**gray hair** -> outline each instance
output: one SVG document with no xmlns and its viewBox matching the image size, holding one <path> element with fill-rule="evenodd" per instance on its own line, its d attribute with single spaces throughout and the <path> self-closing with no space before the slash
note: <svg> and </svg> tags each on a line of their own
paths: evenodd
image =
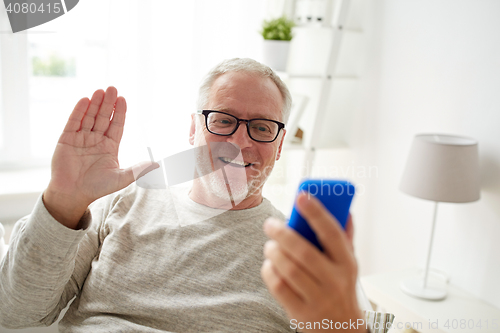
<svg viewBox="0 0 500 333">
<path fill-rule="evenodd" d="M 246 58 L 234 58 L 223 61 L 210 70 L 204 79 L 200 87 L 197 105 L 198 109 L 204 109 L 208 103 L 211 87 L 215 80 L 224 73 L 233 72 L 242 72 L 257 75 L 263 78 L 270 78 L 275 83 L 279 90 L 283 99 L 282 119 L 285 124 L 287 123 L 290 113 L 292 102 L 292 97 L 286 85 L 280 78 L 271 68 L 252 59 Z"/>
</svg>

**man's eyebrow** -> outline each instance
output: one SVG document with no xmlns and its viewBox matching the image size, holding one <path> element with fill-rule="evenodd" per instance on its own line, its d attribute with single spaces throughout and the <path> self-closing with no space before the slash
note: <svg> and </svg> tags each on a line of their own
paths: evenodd
<svg viewBox="0 0 500 333">
<path fill-rule="evenodd" d="M 225 108 L 221 107 L 223 108 L 213 108 L 214 111 L 220 111 L 228 113 L 233 115 L 239 118 L 235 113 L 234 109 L 229 108 Z M 258 113 L 258 114 L 252 117 L 251 119 L 258 119 L 260 118 L 264 119 L 275 120 L 270 118 L 269 119 L 269 115 Z M 280 120 L 276 120 L 274 121 L 278 121 Z"/>
<path fill-rule="evenodd" d="M 214 107 L 213 110 L 218 111 L 220 111 L 230 113 L 234 113 L 234 110 L 230 108 L 218 107 Z"/>
</svg>

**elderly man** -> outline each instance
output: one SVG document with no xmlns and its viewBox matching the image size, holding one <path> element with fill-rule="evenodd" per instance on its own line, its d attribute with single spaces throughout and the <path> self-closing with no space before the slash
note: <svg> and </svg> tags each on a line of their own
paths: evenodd
<svg viewBox="0 0 500 333">
<path fill-rule="evenodd" d="M 1 324 L 7 327 L 19 327 L 49 325 L 56 321 L 62 309 L 75 297 L 59 326 L 63 332 L 203 332 L 216 331 L 239 332 L 269 332 L 296 331 L 291 324 L 325 321 L 336 323 L 355 322 L 363 317 L 355 296 L 356 264 L 348 238 L 317 200 L 303 196 L 298 197 L 298 208 L 318 233 L 326 251 L 322 254 L 280 221 L 285 217 L 262 196 L 261 190 L 270 171 L 280 156 L 291 99 L 287 88 L 271 69 L 249 59 L 233 59 L 221 63 L 209 73 L 200 90 L 199 113 L 193 114 L 189 140 L 194 146 L 209 146 L 212 172 L 194 179 L 191 188 L 144 189 L 133 183 L 139 173 L 159 166 L 146 161 L 128 169 L 120 169 L 117 157 L 125 121 L 126 103 L 113 87 L 95 92 L 90 101 L 85 97 L 77 103 L 58 142 L 52 161 L 52 176 L 49 184 L 30 215 L 17 222 L 8 252 L 1 264 L 0 289 Z M 348 330 L 364 332 L 364 327 L 352 327 Z M 227 147 L 239 147 L 236 155 Z"/>
</svg>

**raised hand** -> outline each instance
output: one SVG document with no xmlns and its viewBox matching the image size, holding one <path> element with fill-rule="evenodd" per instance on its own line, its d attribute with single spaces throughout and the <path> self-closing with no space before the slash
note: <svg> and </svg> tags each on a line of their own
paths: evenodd
<svg viewBox="0 0 500 333">
<path fill-rule="evenodd" d="M 262 277 L 270 292 L 281 304 L 287 312 L 290 319 L 291 328 L 295 328 L 302 332 L 310 332 L 340 329 L 349 332 L 366 332 L 365 324 L 357 302 L 356 291 L 357 266 L 352 247 L 352 221 L 348 221 L 347 235 L 336 220 L 316 198 L 306 194 L 302 194 L 297 197 L 297 207 L 316 234 L 325 251 L 321 253 L 310 243 L 296 232 L 279 221 L 270 219 L 266 221 L 264 227 L 266 234 L 272 239 L 266 243 L 264 253 L 266 258 L 261 270 Z"/>
<path fill-rule="evenodd" d="M 76 228 L 79 220 L 90 203 L 101 197 L 126 187 L 135 180 L 134 176 L 158 167 L 157 163 L 143 162 L 126 169 L 120 169 L 118 158 L 118 151 L 123 132 L 127 107 L 125 99 L 117 96 L 117 89 L 110 86 L 106 91 L 98 90 L 93 94 L 92 99 L 82 98 L 76 105 L 57 144 L 52 160 L 51 180 L 43 196 L 44 204 L 51 215 L 61 223 L 71 228 Z"/>
</svg>

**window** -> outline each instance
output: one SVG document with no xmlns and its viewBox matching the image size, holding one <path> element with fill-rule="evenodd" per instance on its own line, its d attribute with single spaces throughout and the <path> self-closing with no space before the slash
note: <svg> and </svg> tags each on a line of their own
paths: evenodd
<svg viewBox="0 0 500 333">
<path fill-rule="evenodd" d="M 126 98 L 128 107 L 127 120 L 119 157 L 123 168 L 149 158 L 147 147 L 151 147 L 156 160 L 189 148 L 188 139 L 190 116 L 196 109 L 197 89 L 202 77 L 210 68 L 223 59 L 233 57 L 260 58 L 260 37 L 258 32 L 264 9 L 264 1 L 200 0 L 175 1 L 149 0 L 88 0 L 79 2 L 75 8 L 61 17 L 25 32 L 0 34 L 0 169 L 43 165 L 48 166 L 58 138 L 76 102 L 84 96 L 90 97 L 97 88 L 105 89 L 110 85 L 117 87 L 118 93 Z M 0 6 L 0 31 L 10 31 L 4 6 Z M 165 132 L 165 125 L 168 121 L 178 124 L 176 132 Z"/>
</svg>

